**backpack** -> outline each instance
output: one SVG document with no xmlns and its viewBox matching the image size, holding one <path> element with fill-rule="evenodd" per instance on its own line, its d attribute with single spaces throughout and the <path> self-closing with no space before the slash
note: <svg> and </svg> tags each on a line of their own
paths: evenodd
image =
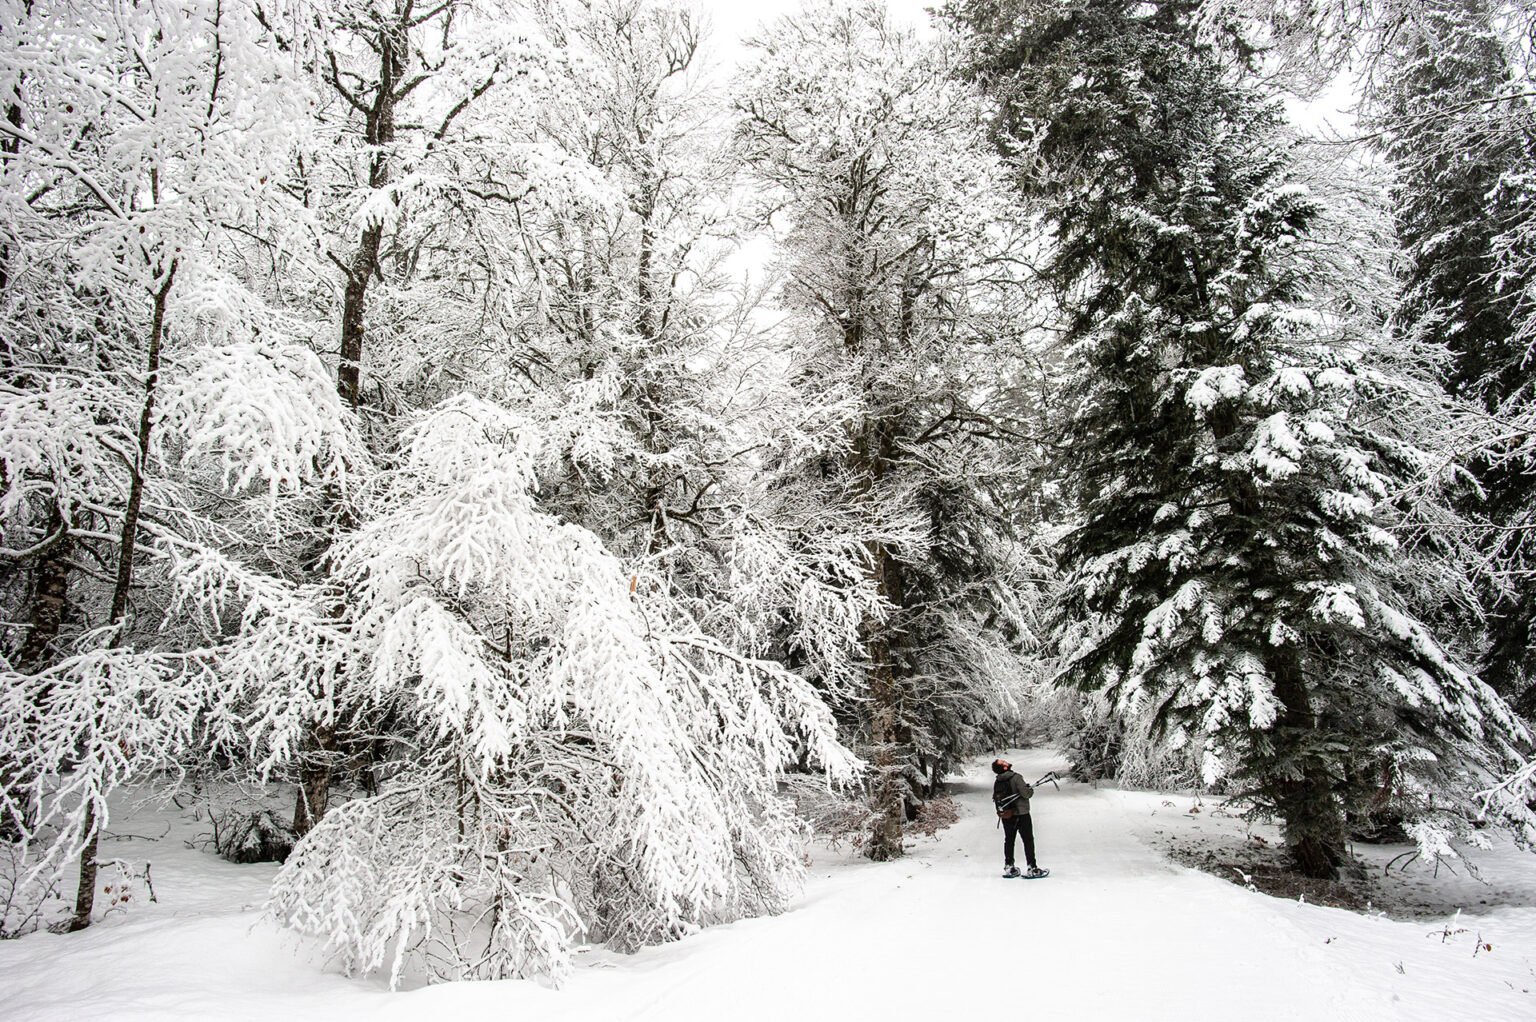
<svg viewBox="0 0 1536 1022">
<path fill-rule="evenodd" d="M 993 799 L 999 819 L 1013 819 L 1016 814 L 1013 807 L 1020 795 L 1013 789 L 1010 772 L 998 776 L 994 783 Z"/>
</svg>

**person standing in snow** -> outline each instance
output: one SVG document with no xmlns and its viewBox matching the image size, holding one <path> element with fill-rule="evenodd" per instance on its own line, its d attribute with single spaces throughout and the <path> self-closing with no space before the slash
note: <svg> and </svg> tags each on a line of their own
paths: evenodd
<svg viewBox="0 0 1536 1022">
<path fill-rule="evenodd" d="M 1004 830 L 1005 878 L 1022 877 L 1033 879 L 1045 876 L 1048 871 L 1042 870 L 1037 864 L 1029 801 L 1034 789 L 1020 776 L 1012 771 L 1011 763 L 998 757 L 991 766 L 996 778 L 994 785 L 994 802 Z M 1023 839 L 1027 870 L 1021 874 L 1014 861 L 1015 841 L 1020 834 Z"/>
</svg>

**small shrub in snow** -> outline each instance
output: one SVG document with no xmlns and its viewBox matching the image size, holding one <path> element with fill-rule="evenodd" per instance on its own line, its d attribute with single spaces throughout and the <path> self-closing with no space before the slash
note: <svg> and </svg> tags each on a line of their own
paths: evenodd
<svg viewBox="0 0 1536 1022">
<path fill-rule="evenodd" d="M 152 875 L 152 863 L 144 862 L 142 869 L 135 863 L 119 858 L 97 860 L 104 879 L 101 885 L 101 892 L 107 903 L 105 912 L 126 910 L 136 903 L 157 902 Z"/>
<path fill-rule="evenodd" d="M 930 837 L 936 837 L 938 832 L 955 824 L 959 818 L 959 805 L 952 797 L 943 796 L 922 802 L 917 809 L 916 819 L 909 825 L 908 831 Z"/>
<path fill-rule="evenodd" d="M 808 823 L 814 835 L 834 847 L 844 846 L 861 847 L 879 814 L 872 809 L 862 794 L 853 794 L 833 788 L 819 775 L 792 774 L 783 781 L 784 792 L 792 800 L 797 814 Z"/>
<path fill-rule="evenodd" d="M 59 895 L 59 884 L 57 878 L 45 872 L 40 874 L 27 856 L 25 844 L 0 841 L 0 940 L 16 938 L 51 926 L 67 914 L 67 906 Z"/>
<path fill-rule="evenodd" d="M 214 830 L 213 843 L 215 851 L 223 858 L 235 863 L 282 862 L 288 857 L 297 838 L 290 823 L 282 819 L 270 809 L 247 809 L 231 808 L 214 811 L 211 815 Z"/>
</svg>

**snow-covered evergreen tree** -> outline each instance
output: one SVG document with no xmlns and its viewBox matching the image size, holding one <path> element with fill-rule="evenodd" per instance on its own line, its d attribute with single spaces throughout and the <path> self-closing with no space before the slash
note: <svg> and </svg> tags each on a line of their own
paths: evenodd
<svg viewBox="0 0 1536 1022">
<path fill-rule="evenodd" d="M 1199 34 L 1198 3 L 1143 4 L 1098 0 L 1072 6 L 1024 0 L 961 6 L 956 12 L 979 33 L 978 72 L 1004 104 L 1006 135 L 1021 158 L 1023 187 L 1048 194 L 1058 243 L 1050 272 L 1066 304 L 1070 407 L 1059 468 L 1082 518 L 1063 544 L 1063 617 L 1092 622 L 1073 652 L 1068 674 L 1082 685 L 1107 688 L 1130 711 L 1146 707 L 1173 742 L 1201 741 L 1208 780 L 1230 774 L 1257 808 L 1283 816 L 1287 841 L 1302 873 L 1330 876 L 1344 857 L 1347 819 L 1389 806 L 1410 816 L 1422 845 L 1437 851 L 1487 809 L 1529 826 L 1520 796 L 1478 806 L 1475 790 L 1513 762 L 1530 737 L 1502 699 L 1459 663 L 1412 612 L 1414 601 L 1401 583 L 1405 553 L 1394 531 L 1404 490 L 1433 484 L 1437 461 L 1405 438 L 1382 410 L 1424 406 L 1434 395 L 1423 378 L 1401 375 L 1382 354 L 1386 338 L 1322 299 L 1341 292 L 1317 246 L 1320 208 L 1289 167 L 1291 142 L 1276 104 L 1246 82 L 1240 55 Z"/>
<path fill-rule="evenodd" d="M 1536 155 L 1536 114 L 1531 106 L 1531 37 L 1536 11 L 1520 0 L 1211 0 L 1202 7 L 1207 26 L 1234 25 L 1269 44 L 1268 58 L 1292 79 L 1315 87 L 1346 74 L 1355 86 L 1364 125 L 1361 140 L 1382 153 L 1395 173 L 1394 197 L 1404 264 L 1399 328 L 1448 348 L 1455 356 L 1445 372 L 1445 388 L 1480 415 L 1458 431 L 1458 456 L 1475 472 L 1479 492 L 1463 503 L 1482 525 L 1474 531 L 1488 632 L 1481 661 L 1484 676 L 1531 716 L 1536 693 L 1530 682 L 1533 647 L 1530 602 L 1521 598 L 1531 579 L 1536 506 L 1531 487 L 1536 456 L 1536 403 L 1532 400 L 1531 351 L 1536 339 L 1536 214 L 1531 167 Z"/>
<path fill-rule="evenodd" d="M 1395 176 L 1395 211 L 1406 260 L 1403 300 L 1397 316 L 1401 328 L 1441 342 L 1456 356 L 1445 381 L 1449 392 L 1480 407 L 1491 418 L 1494 437 L 1484 442 L 1473 464 L 1483 496 L 1476 506 L 1491 523 L 1481 547 L 1488 562 L 1490 637 L 1483 675 L 1513 699 L 1525 693 L 1528 714 L 1536 705 L 1530 683 L 1534 611 L 1525 596 L 1536 542 L 1536 476 L 1521 422 L 1531 420 L 1532 370 L 1528 353 L 1531 338 L 1522 336 L 1522 296 L 1536 287 L 1529 275 L 1536 265 L 1512 229 L 1530 214 L 1533 160 L 1536 156 L 1536 117 L 1498 25 L 1498 5 L 1484 0 L 1433 0 L 1405 16 L 1377 66 L 1372 120 Z"/>
</svg>

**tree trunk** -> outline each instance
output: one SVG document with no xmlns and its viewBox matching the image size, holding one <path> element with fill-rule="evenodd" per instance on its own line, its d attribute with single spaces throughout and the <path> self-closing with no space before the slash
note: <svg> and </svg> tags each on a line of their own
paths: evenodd
<svg viewBox="0 0 1536 1022">
<path fill-rule="evenodd" d="M 337 377 L 337 393 L 354 410 L 361 405 L 361 372 L 366 336 L 366 310 L 369 287 L 381 264 L 383 224 L 370 222 L 362 231 L 358 247 L 346 268 Z M 378 33 L 379 79 L 365 122 L 365 138 L 372 151 L 369 169 L 369 186 L 376 191 L 389 183 L 390 171 L 387 148 L 396 138 L 395 110 L 403 62 L 400 50 L 409 27 L 403 18 L 398 24 L 382 24 Z M 292 824 L 296 838 L 302 838 L 325 815 L 339 745 L 335 731 L 315 723 L 311 735 L 311 752 L 300 760 Z"/>
<path fill-rule="evenodd" d="M 79 872 L 74 911 L 67 928 L 67 932 L 77 932 L 90 926 L 99 866 L 96 858 L 99 844 L 99 833 L 96 827 L 96 816 L 93 807 L 88 805 L 82 826 L 88 837 L 79 858 Z"/>
<path fill-rule="evenodd" d="M 907 787 L 904 754 L 911 741 L 901 710 L 898 668 L 894 655 L 893 623 L 889 621 L 867 621 L 865 644 L 870 662 L 869 690 L 871 758 L 875 773 L 872 807 L 879 814 L 872 831 L 867 855 L 881 862 L 902 856 Z M 887 605 L 898 611 L 905 606 L 906 595 L 901 564 L 887 545 L 875 541 L 869 545 L 872 581 Z M 889 430 L 881 423 L 870 424 L 854 451 L 856 462 L 861 462 L 867 489 L 872 492 L 886 472 L 890 457 Z"/>
<path fill-rule="evenodd" d="M 872 827 L 867 853 L 874 861 L 886 861 L 903 855 L 906 783 L 902 753 L 903 746 L 897 682 L 888 639 L 882 634 L 870 640 L 869 648 L 872 660 L 869 689 L 871 760 L 875 772 L 872 807 L 878 815 Z"/>
<path fill-rule="evenodd" d="M 54 505 L 45 526 L 47 534 L 59 536 L 39 557 L 33 569 L 32 604 L 28 633 L 16 658 L 17 668 L 28 673 L 35 673 L 45 668 L 51 659 L 50 650 L 60 631 L 65 613 L 70 572 L 69 560 L 74 548 L 74 541 L 63 513 Z"/>
<path fill-rule="evenodd" d="M 903 751 L 909 740 L 900 712 L 898 679 L 889 621 L 865 621 L 864 642 L 869 661 L 868 694 L 871 763 L 875 773 L 870 805 L 877 814 L 865 853 L 872 859 L 883 862 L 903 855 L 902 839 L 905 817 L 905 787 Z M 872 495 L 886 472 L 892 452 L 888 427 L 880 421 L 866 421 L 850 456 L 861 493 Z M 881 542 L 868 543 L 871 577 L 879 593 L 891 607 L 900 609 L 906 601 L 900 565 L 891 550 Z M 843 323 L 844 346 L 851 352 L 858 352 L 864 335 L 858 317 L 851 317 Z"/>
<path fill-rule="evenodd" d="M 907 815 L 907 757 L 913 739 L 902 708 L 899 666 L 896 660 L 896 623 L 868 622 L 866 644 L 871 666 L 869 683 L 871 756 L 876 775 L 872 802 L 878 816 L 869 839 L 868 856 L 879 862 L 903 856 L 902 838 Z M 864 491 L 872 494 L 898 458 L 897 424 L 884 416 L 868 422 L 853 451 L 854 464 L 860 471 Z M 879 594 L 898 613 L 908 605 L 903 567 L 895 554 L 885 543 L 870 543 L 871 572 Z M 896 346 L 904 352 L 910 343 L 915 321 L 915 305 L 919 288 L 910 272 L 900 291 Z M 863 347 L 865 336 L 860 317 L 852 316 L 843 325 L 844 348 L 855 353 Z M 864 301 L 862 286 L 856 288 L 849 308 L 861 308 Z"/>
<path fill-rule="evenodd" d="M 15 86 L 15 101 L 6 104 L 5 119 L 14 129 L 21 129 L 23 125 L 23 112 L 20 102 L 22 82 L 19 78 Z M 8 244 L 0 241 L 0 294 L 7 288 L 10 277 L 11 250 Z M 0 154 L 14 158 L 19 154 L 21 144 L 19 135 L 10 135 L 0 140 Z M 32 9 L 32 0 L 27 0 L 23 9 L 25 15 L 30 16 Z"/>
<path fill-rule="evenodd" d="M 16 668 L 24 673 L 35 674 L 46 668 L 52 659 L 51 648 L 61 629 L 66 607 L 70 569 L 68 560 L 73 550 L 74 542 L 63 513 L 53 504 L 44 527 L 46 534 L 56 537 L 39 556 L 33 567 L 32 604 L 28 631 L 15 660 Z M 0 779 L 5 785 L 8 801 L 15 814 L 7 813 L 0 820 L 0 840 L 18 840 L 29 830 L 32 811 L 18 771 L 13 762 L 0 765 Z M 34 718 L 38 711 L 32 707 Z"/>
<path fill-rule="evenodd" d="M 1287 847 L 1301 875 L 1318 879 L 1336 879 L 1339 866 L 1346 861 L 1347 834 L 1344 815 L 1326 762 L 1306 750 L 1314 740 L 1319 726 L 1310 706 L 1305 682 L 1295 661 L 1283 662 L 1276 671 L 1275 695 L 1285 707 L 1270 737 L 1275 747 L 1270 775 L 1258 779 L 1272 796 L 1277 809 L 1284 821 L 1283 832 Z"/>
<path fill-rule="evenodd" d="M 371 223 L 364 228 L 357 249 L 348 267 L 343 305 L 341 342 L 338 371 L 338 393 L 351 407 L 358 408 L 361 399 L 360 378 L 365 335 L 365 312 L 368 286 L 379 269 L 383 227 L 381 223 Z M 396 86 L 402 70 L 397 33 L 403 35 L 407 25 L 383 25 L 378 35 L 379 83 L 365 121 L 365 138 L 372 151 L 369 169 L 369 188 L 376 191 L 388 184 L 390 177 L 387 147 L 395 141 Z"/>
<path fill-rule="evenodd" d="M 0 295 L 8 287 L 10 276 L 11 253 L 10 246 L 4 242 L 0 240 Z M 0 141 L 0 152 L 10 156 L 14 156 L 16 147 L 11 144 L 11 140 Z M 5 346 L 7 350 L 5 361 L 10 364 L 14 359 L 12 341 L 7 340 Z"/>
<path fill-rule="evenodd" d="M 296 837 L 304 836 L 322 819 L 327 809 L 337 746 L 334 733 L 324 726 L 316 726 L 312 733 L 313 747 L 300 763 L 298 788 L 292 826 Z"/>
<path fill-rule="evenodd" d="M 140 517 L 165 328 L 167 305 L 179 264 L 173 259 L 154 298 L 152 322 L 147 355 L 143 400 L 138 428 L 136 458 L 131 467 L 129 497 L 124 514 L 119 546 L 119 557 L 108 624 L 118 629 L 110 640 L 113 647 L 123 644 L 129 599 L 136 560 L 137 524 Z M 72 932 L 89 927 L 93 908 L 97 873 L 98 821 L 93 805 L 87 805 L 82 825 L 84 841 L 79 862 L 79 878 L 73 915 L 67 928 Z"/>
<path fill-rule="evenodd" d="M 344 294 L 337 385 L 338 394 L 354 409 L 361 404 L 361 368 L 365 334 L 365 312 L 368 283 L 378 269 L 382 237 L 382 225 L 372 224 L 363 231 L 358 249 L 349 266 Z"/>
<path fill-rule="evenodd" d="M 660 319 L 655 306 L 655 287 L 652 279 L 656 237 L 656 186 L 648 180 L 642 187 L 643 197 L 636 210 L 640 223 L 636 270 L 636 309 L 634 329 L 648 349 L 657 337 Z M 651 468 L 643 490 L 644 514 L 650 523 L 645 549 L 653 557 L 666 548 L 668 537 L 666 493 L 671 481 L 667 473 Z M 637 394 L 645 429 L 643 443 L 649 453 L 660 453 L 666 448 L 661 435 L 662 423 L 660 408 L 664 398 L 657 383 L 648 374 Z"/>
<path fill-rule="evenodd" d="M 872 806 L 879 815 L 873 827 L 868 852 L 870 858 L 881 861 L 900 857 L 903 853 L 902 839 L 906 817 L 906 796 L 908 789 L 905 754 L 911 743 L 911 735 L 902 712 L 900 687 L 890 622 L 876 624 L 867 642 L 871 665 L 869 692 L 871 757 L 876 772 Z M 893 608 L 904 607 L 905 595 L 902 566 L 885 544 L 876 543 L 872 549 L 874 579 L 881 595 Z"/>
<path fill-rule="evenodd" d="M 153 315 L 144 386 L 144 395 L 137 435 L 137 459 L 132 467 L 129 496 L 122 524 L 119 558 L 108 624 L 121 625 L 125 618 L 135 565 L 137 523 L 141 513 L 145 470 L 148 458 L 168 299 L 177 271 L 177 263 L 173 260 L 154 298 Z"/>
</svg>

